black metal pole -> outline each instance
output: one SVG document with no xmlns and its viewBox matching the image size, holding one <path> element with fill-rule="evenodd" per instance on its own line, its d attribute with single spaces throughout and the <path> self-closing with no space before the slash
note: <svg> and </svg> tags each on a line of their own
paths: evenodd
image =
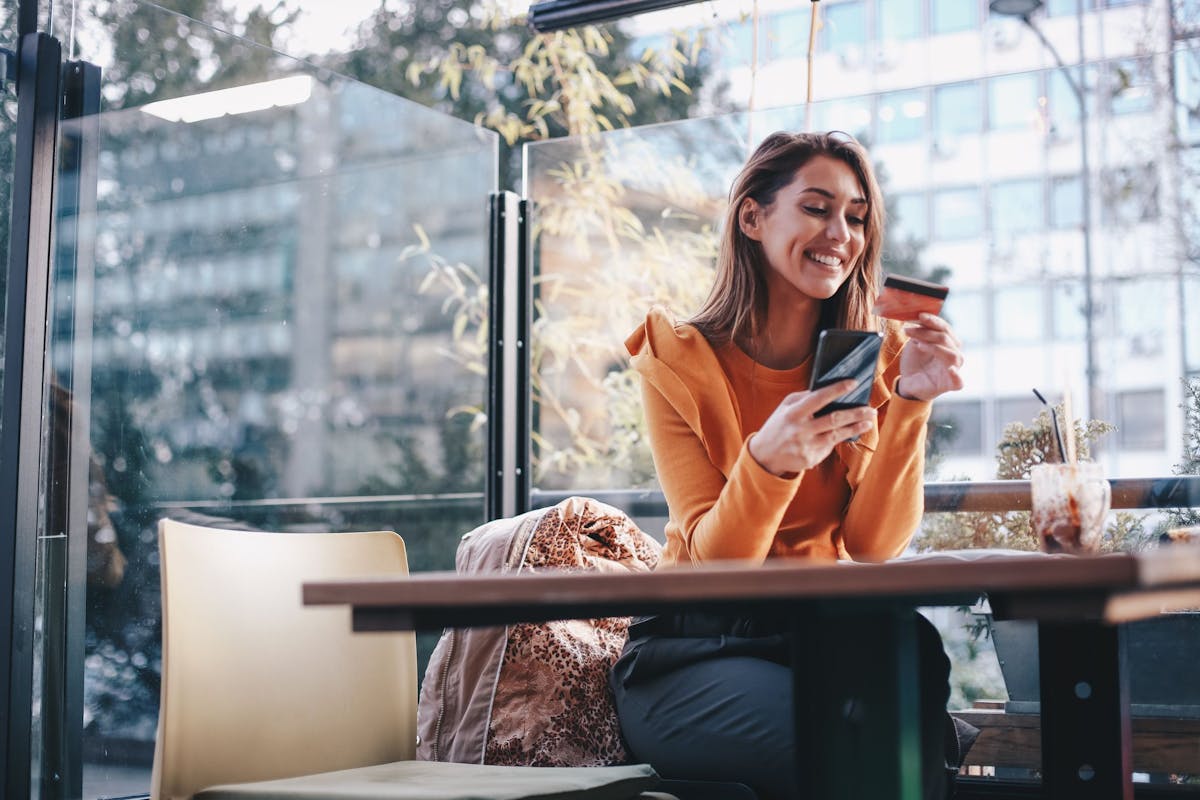
<svg viewBox="0 0 1200 800">
<path fill-rule="evenodd" d="M 5 366 L 0 423 L 0 640 L 8 645 L 5 657 L 0 659 L 0 690 L 4 695 L 0 724 L 0 774 L 4 774 L 5 797 L 30 797 L 30 775 L 34 601 L 34 569 L 37 549 L 38 485 L 40 478 L 42 412 L 45 406 L 45 349 L 47 325 L 47 297 L 60 91 L 61 45 L 46 34 L 27 33 L 19 44 L 18 105 L 5 328 Z M 24 25 L 26 3 L 21 6 Z"/>
<path fill-rule="evenodd" d="M 39 4 L 38 0 L 20 0 L 18 11 L 18 40 L 23 39 L 28 34 L 36 32 L 38 28 L 38 22 Z"/>
<path fill-rule="evenodd" d="M 510 517 L 529 509 L 530 418 L 529 356 L 528 352 L 530 297 L 528 271 L 528 203 L 510 191 L 491 195 L 490 218 L 488 417 L 487 477 L 485 485 L 487 519 Z"/>
<path fill-rule="evenodd" d="M 531 509 L 532 471 L 532 381 L 531 358 L 532 353 L 531 330 L 533 311 L 532 273 L 533 261 L 532 218 L 533 202 L 524 198 L 518 205 L 518 238 L 516 325 L 518 336 L 517 345 L 514 420 L 517 444 L 513 494 L 516 513 L 522 513 Z"/>
<path fill-rule="evenodd" d="M 51 389 L 45 492 L 46 523 L 41 574 L 43 596 L 41 628 L 43 632 L 41 729 L 40 800 L 64 800 L 82 796 L 82 755 L 84 656 L 89 497 L 92 299 L 94 236 L 99 143 L 100 67 L 82 62 L 70 62 L 64 68 L 62 119 L 58 172 L 57 219 L 49 312 L 53 332 L 47 345 L 54 385 Z M 56 351 L 70 354 L 68 358 L 54 358 Z"/>
</svg>

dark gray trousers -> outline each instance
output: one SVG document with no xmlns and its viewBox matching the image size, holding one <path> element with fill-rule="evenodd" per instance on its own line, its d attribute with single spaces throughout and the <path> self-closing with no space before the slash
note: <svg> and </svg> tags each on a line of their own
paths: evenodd
<svg viewBox="0 0 1200 800">
<path fill-rule="evenodd" d="M 817 800 L 801 797 L 796 783 L 795 726 L 788 635 L 770 632 L 771 623 L 690 615 L 673 619 L 649 618 L 630 627 L 630 640 L 610 676 L 623 737 L 634 759 L 649 763 L 665 778 L 740 782 L 751 786 L 763 800 Z M 930 800 L 946 796 L 946 760 L 953 727 L 945 709 L 949 694 L 949 664 L 936 628 L 918 614 L 918 655 L 921 678 L 920 704 L 925 795 Z M 872 755 L 862 753 L 861 762 L 868 770 Z"/>
</svg>

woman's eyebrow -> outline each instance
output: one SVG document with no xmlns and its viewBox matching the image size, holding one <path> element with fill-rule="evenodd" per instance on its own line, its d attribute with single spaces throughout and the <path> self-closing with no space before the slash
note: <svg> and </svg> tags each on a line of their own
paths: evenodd
<svg viewBox="0 0 1200 800">
<path fill-rule="evenodd" d="M 801 190 L 800 194 L 809 193 L 815 193 L 832 200 L 837 199 L 835 195 L 831 192 L 822 188 L 816 187 L 807 187 Z M 848 201 L 851 204 L 859 204 L 866 205 L 868 201 L 864 198 L 853 198 Z"/>
</svg>

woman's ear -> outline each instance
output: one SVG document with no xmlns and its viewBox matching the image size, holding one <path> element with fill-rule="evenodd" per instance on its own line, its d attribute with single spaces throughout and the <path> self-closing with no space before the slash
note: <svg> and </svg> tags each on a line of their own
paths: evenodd
<svg viewBox="0 0 1200 800">
<path fill-rule="evenodd" d="M 761 241 L 761 234 L 760 225 L 763 214 L 763 209 L 754 198 L 747 197 L 743 200 L 738 212 L 738 221 L 739 227 L 743 234 L 755 241 Z"/>
</svg>

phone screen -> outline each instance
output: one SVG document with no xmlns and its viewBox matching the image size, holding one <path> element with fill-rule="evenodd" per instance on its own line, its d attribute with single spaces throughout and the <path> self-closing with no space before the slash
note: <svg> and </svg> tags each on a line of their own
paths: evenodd
<svg viewBox="0 0 1200 800">
<path fill-rule="evenodd" d="M 880 333 L 868 331 L 829 329 L 821 332 L 818 341 L 810 389 L 816 389 L 849 378 L 857 380 L 855 387 L 817 412 L 818 417 L 840 409 L 862 406 L 868 403 L 875 376 L 876 366 L 883 339 Z"/>
</svg>

